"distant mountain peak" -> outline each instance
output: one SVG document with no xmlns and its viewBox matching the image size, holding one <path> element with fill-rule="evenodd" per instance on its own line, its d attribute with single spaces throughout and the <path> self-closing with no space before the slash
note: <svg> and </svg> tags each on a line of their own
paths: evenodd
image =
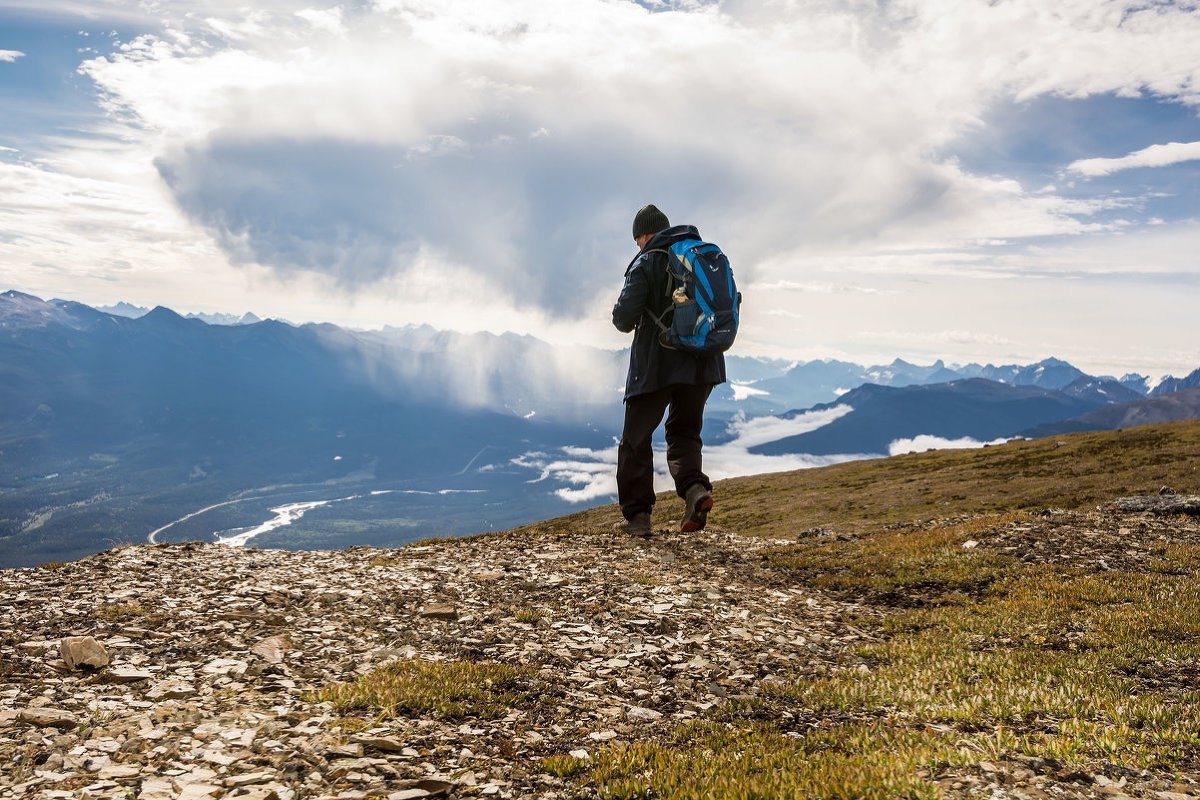
<svg viewBox="0 0 1200 800">
<path fill-rule="evenodd" d="M 152 322 L 165 322 L 175 324 L 184 323 L 188 322 L 185 318 L 170 308 L 163 306 L 156 306 L 146 314 L 139 319 L 139 321 Z"/>
<path fill-rule="evenodd" d="M 1150 395 L 1156 397 L 1189 389 L 1200 388 L 1200 367 L 1183 378 L 1176 378 L 1171 375 L 1165 375 L 1159 383 L 1151 390 Z"/>
<path fill-rule="evenodd" d="M 99 306 L 95 309 L 111 315 L 135 319 L 144 316 L 149 310 L 148 308 L 134 305 L 125 301 L 119 301 L 118 303 L 108 306 Z"/>
<path fill-rule="evenodd" d="M 14 290 L 9 290 L 0 295 L 0 296 L 7 299 L 20 300 L 28 302 L 31 301 L 39 303 L 45 302 L 41 298 Z"/>
<path fill-rule="evenodd" d="M 200 312 L 190 312 L 185 316 L 189 319 L 195 319 L 209 325 L 228 326 L 236 326 L 257 324 L 264 320 L 251 312 L 247 312 L 241 315 L 219 312 L 214 313 Z"/>
</svg>

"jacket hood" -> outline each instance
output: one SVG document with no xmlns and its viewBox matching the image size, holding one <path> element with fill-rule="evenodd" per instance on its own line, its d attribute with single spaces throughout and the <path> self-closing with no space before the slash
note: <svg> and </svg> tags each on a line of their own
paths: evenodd
<svg viewBox="0 0 1200 800">
<path fill-rule="evenodd" d="M 653 249 L 659 249 L 668 247 L 676 242 L 688 239 L 701 239 L 696 227 L 691 225 L 677 225 L 656 233 L 647 243 L 643 251 Z"/>
</svg>

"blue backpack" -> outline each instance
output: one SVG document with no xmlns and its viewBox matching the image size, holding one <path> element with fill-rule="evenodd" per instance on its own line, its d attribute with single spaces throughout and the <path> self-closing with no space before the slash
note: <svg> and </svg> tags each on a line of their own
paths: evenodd
<svg viewBox="0 0 1200 800">
<path fill-rule="evenodd" d="M 668 277 L 667 293 L 672 302 L 660 317 L 649 314 L 661 330 L 659 341 L 665 347 L 703 356 L 720 354 L 731 347 L 738 331 L 741 296 L 737 290 L 729 260 L 716 244 L 690 239 L 675 243 L 668 248 L 649 251 L 666 253 Z M 671 315 L 670 323 L 663 322 L 667 315 Z"/>
</svg>

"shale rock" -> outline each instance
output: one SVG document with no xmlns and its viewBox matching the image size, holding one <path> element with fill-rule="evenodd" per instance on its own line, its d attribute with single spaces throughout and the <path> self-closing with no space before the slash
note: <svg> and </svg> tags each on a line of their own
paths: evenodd
<svg viewBox="0 0 1200 800">
<path fill-rule="evenodd" d="M 855 653 L 866 637 L 861 620 L 882 617 L 884 610 L 806 587 L 770 569 L 764 551 L 780 543 L 744 537 L 714 526 L 693 535 L 660 534 L 645 543 L 596 526 L 582 531 L 527 531 L 388 550 L 369 548 L 313 553 L 192 544 L 126 547 L 56 567 L 0 571 L 0 800 L 76 798 L 160 800 L 314 800 L 435 797 L 574 798 L 580 789 L 542 769 L 543 758 L 569 754 L 586 759 L 600 748 L 667 736 L 679 726 L 759 695 L 766 682 L 868 667 Z M 1152 564 L 1168 542 L 1200 542 L 1200 520 L 1122 514 L 1110 508 L 1093 513 L 1057 512 L 971 533 L 978 550 L 1005 552 L 1026 561 L 1115 570 Z M 317 698 L 319 690 L 352 683 L 378 667 L 402 660 L 425 666 L 450 662 L 504 665 L 526 676 L 515 698 L 486 714 L 343 708 Z M 1193 777 L 1095 771 L 1087 783 L 1063 779 L 1061 764 L 995 757 L 976 765 L 944 767 L 928 776 L 945 797 L 1155 797 L 1157 792 L 1190 793 Z M 59 659 L 62 638 L 88 634 L 107 651 L 113 663 L 97 671 L 69 669 Z M 821 724 L 793 708 L 796 730 Z"/>
<path fill-rule="evenodd" d="M 101 668 L 107 666 L 110 660 L 107 652 L 103 645 L 91 636 L 72 636 L 61 639 L 59 647 L 61 656 L 68 668 L 75 669 L 80 667 Z"/>
<path fill-rule="evenodd" d="M 31 708 L 18 711 L 16 718 L 20 721 L 35 726 L 45 728 L 74 728 L 78 723 L 78 718 L 73 712 L 54 708 Z"/>
<path fill-rule="evenodd" d="M 1161 515 L 1183 515 L 1200 516 L 1200 496 L 1194 495 L 1178 495 L 1172 491 L 1155 496 L 1134 496 L 1118 498 L 1111 504 L 1118 510 L 1125 513 L 1149 513 Z"/>
</svg>

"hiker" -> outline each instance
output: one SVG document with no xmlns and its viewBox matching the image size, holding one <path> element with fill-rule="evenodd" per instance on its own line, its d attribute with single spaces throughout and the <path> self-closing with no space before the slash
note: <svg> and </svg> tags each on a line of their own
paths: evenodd
<svg viewBox="0 0 1200 800">
<path fill-rule="evenodd" d="M 696 227 L 687 225 L 671 227 L 667 216 L 652 204 L 638 210 L 631 230 L 639 252 L 626 270 L 624 287 L 613 309 L 613 325 L 621 332 L 635 331 L 624 398 L 625 409 L 624 426 L 618 452 L 617 478 L 619 506 L 626 521 L 615 526 L 620 530 L 645 539 L 652 535 L 651 514 L 655 503 L 652 437 L 668 408 L 665 431 L 668 466 L 678 495 L 687 503 L 680 528 L 683 532 L 702 531 L 713 506 L 712 483 L 702 470 L 702 429 L 704 406 L 714 386 L 727 380 L 723 354 L 699 355 L 663 346 L 656 323 L 673 304 L 665 249 L 680 241 L 701 239 Z"/>
</svg>

